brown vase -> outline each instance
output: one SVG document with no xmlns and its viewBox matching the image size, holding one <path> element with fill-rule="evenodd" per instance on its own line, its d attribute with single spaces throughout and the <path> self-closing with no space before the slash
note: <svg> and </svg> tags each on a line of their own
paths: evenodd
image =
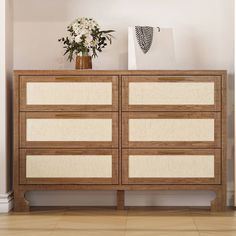
<svg viewBox="0 0 236 236">
<path fill-rule="evenodd" d="M 92 69 L 92 57 L 90 56 L 77 56 L 76 59 L 76 69 L 80 70 L 87 69 Z"/>
</svg>

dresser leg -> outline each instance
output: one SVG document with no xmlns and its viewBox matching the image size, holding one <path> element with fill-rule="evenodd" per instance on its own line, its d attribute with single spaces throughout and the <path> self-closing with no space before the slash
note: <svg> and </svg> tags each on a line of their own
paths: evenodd
<svg viewBox="0 0 236 236">
<path fill-rule="evenodd" d="M 28 212 L 29 210 L 29 203 L 25 198 L 25 193 L 27 192 L 23 191 L 15 191 L 14 194 L 14 211 L 17 212 Z"/>
<path fill-rule="evenodd" d="M 117 193 L 117 210 L 124 210 L 125 200 L 125 194 L 124 190 L 118 190 Z"/>
<path fill-rule="evenodd" d="M 224 193 L 222 190 L 216 190 L 214 191 L 216 195 L 214 200 L 211 203 L 211 211 L 225 211 L 226 209 L 226 201 Z"/>
</svg>

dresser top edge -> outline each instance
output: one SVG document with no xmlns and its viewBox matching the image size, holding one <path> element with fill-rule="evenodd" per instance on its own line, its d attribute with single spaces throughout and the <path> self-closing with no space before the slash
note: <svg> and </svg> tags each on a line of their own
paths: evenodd
<svg viewBox="0 0 236 236">
<path fill-rule="evenodd" d="M 33 76 L 31 75 L 38 76 L 71 76 L 92 75 L 97 75 L 124 76 L 146 76 L 144 75 L 151 76 L 204 76 L 222 76 L 227 74 L 227 70 L 14 70 L 14 75 L 17 76 Z"/>
</svg>

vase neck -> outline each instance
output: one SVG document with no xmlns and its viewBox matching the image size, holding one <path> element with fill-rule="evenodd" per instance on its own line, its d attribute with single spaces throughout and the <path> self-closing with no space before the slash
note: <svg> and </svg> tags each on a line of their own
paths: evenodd
<svg viewBox="0 0 236 236">
<path fill-rule="evenodd" d="M 84 51 L 83 53 L 82 51 L 82 56 L 89 56 L 89 55 L 88 51 Z"/>
</svg>

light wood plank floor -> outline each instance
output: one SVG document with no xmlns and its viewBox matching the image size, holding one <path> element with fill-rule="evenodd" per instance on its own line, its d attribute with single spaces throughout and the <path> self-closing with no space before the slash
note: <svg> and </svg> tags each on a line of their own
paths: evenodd
<svg viewBox="0 0 236 236">
<path fill-rule="evenodd" d="M 175 236 L 236 236 L 236 211 L 230 209 L 225 212 L 213 213 L 207 210 L 189 209 L 187 208 L 167 209 L 135 208 L 122 211 L 118 211 L 114 209 L 96 208 L 77 208 L 43 209 L 35 209 L 29 213 L 18 213 L 0 214 L 0 235 L 3 236 L 88 236 Z"/>
</svg>

